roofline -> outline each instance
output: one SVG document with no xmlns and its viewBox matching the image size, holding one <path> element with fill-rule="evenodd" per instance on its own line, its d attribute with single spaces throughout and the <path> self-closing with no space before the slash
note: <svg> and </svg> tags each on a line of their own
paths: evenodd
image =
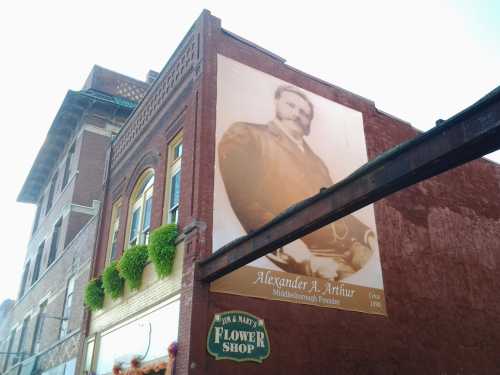
<svg viewBox="0 0 500 375">
<path fill-rule="evenodd" d="M 158 74 L 158 78 L 147 88 L 141 100 L 137 104 L 126 121 L 125 121 L 114 138 L 111 142 L 113 145 L 117 143 L 122 135 L 126 130 L 130 123 L 134 118 L 136 116 L 136 112 L 140 111 L 141 109 L 149 99 L 150 94 L 154 91 L 161 81 L 160 77 L 167 71 L 168 71 L 187 41 L 199 21 L 206 15 L 212 16 L 208 10 L 204 9 L 202 12 L 190 27 L 165 64 Z"/>
<path fill-rule="evenodd" d="M 221 32 L 227 35 L 232 38 L 237 40 L 242 43 L 247 45 L 263 53 L 284 64 L 286 63 L 286 59 L 281 57 L 278 55 L 242 37 L 228 30 L 221 27 Z"/>
<path fill-rule="evenodd" d="M 36 203 L 38 199 L 39 194 L 33 194 L 30 190 L 36 189 L 30 184 L 43 186 L 46 182 L 46 177 L 44 182 L 40 183 L 35 183 L 34 181 L 37 170 L 42 165 L 44 156 L 47 155 L 49 147 L 52 147 L 58 158 L 66 143 L 62 144 L 58 143 L 51 143 L 55 138 L 57 133 L 62 129 L 69 129 L 71 133 L 78 125 L 78 120 L 73 123 L 67 122 L 63 125 L 59 125 L 60 118 L 68 107 L 72 104 L 74 100 L 80 99 L 84 99 L 85 108 L 82 106 L 82 113 L 77 115 L 79 119 L 88 106 L 96 102 L 104 103 L 118 107 L 125 108 L 129 110 L 135 107 L 136 103 L 125 99 L 112 96 L 93 90 L 86 90 L 80 91 L 68 90 L 54 118 L 45 138 L 44 142 L 40 148 L 28 174 L 22 186 L 17 198 L 17 202 L 30 203 Z M 57 163 L 57 160 L 52 163 Z"/>
</svg>

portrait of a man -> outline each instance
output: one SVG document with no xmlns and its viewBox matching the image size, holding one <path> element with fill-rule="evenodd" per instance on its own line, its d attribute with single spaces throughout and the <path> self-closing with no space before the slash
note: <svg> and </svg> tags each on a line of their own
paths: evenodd
<svg viewBox="0 0 500 375">
<path fill-rule="evenodd" d="M 217 148 L 217 156 L 220 173 L 230 205 L 241 225 L 247 233 L 262 226 L 294 204 L 318 193 L 320 189 L 329 187 L 334 184 L 328 168 L 308 142 L 308 137 L 315 124 L 315 107 L 305 91 L 291 85 L 277 85 L 274 92 L 274 116 L 266 123 L 245 122 L 245 119 L 232 123 L 223 133 Z M 306 236 L 268 255 L 268 259 L 282 270 L 287 272 L 337 281 L 352 275 L 362 269 L 373 255 L 376 238 L 374 230 L 353 215 L 349 215 Z M 336 126 L 333 122 L 327 126 Z"/>
</svg>

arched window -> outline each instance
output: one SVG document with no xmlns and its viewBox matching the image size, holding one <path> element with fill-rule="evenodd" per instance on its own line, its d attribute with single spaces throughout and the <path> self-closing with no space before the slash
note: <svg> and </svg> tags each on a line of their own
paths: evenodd
<svg viewBox="0 0 500 375">
<path fill-rule="evenodd" d="M 128 245 L 131 246 L 139 244 L 147 244 L 148 242 L 151 224 L 152 202 L 153 193 L 154 175 L 153 170 L 148 170 L 140 177 L 131 195 L 129 210 L 129 226 Z"/>
</svg>

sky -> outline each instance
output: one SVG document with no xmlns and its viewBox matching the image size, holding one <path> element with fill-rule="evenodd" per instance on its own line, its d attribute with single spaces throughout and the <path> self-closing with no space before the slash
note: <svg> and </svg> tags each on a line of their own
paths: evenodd
<svg viewBox="0 0 500 375">
<path fill-rule="evenodd" d="M 0 187 L 5 209 L 0 221 L 4 239 L 0 255 L 3 269 L 0 273 L 0 300 L 16 297 L 18 290 L 35 210 L 35 205 L 18 203 L 16 199 L 39 149 L 67 91 L 80 89 L 94 64 L 143 80 L 149 69 L 160 71 L 184 35 L 204 8 L 222 20 L 223 27 L 285 58 L 291 66 L 374 101 L 378 108 L 404 120 L 423 131 L 432 128 L 438 118 L 446 119 L 473 103 L 500 84 L 500 1 L 306 1 L 171 1 L 88 0 L 84 1 L 31 1 L 3 1 L 0 6 L 0 73 L 2 85 L 2 135 L 0 142 L 0 164 L 4 177 Z M 500 163 L 500 151 L 489 157 Z"/>
</svg>

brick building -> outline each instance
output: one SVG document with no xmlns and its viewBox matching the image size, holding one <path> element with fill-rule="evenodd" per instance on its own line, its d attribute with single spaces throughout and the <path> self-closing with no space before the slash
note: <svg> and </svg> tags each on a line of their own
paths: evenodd
<svg viewBox="0 0 500 375">
<path fill-rule="evenodd" d="M 38 205 L 24 264 L 22 279 L 17 300 L 6 308 L 1 319 L 0 350 L 5 353 L 0 356 L 0 371 L 4 374 L 73 374 L 81 338 L 80 328 L 84 316 L 83 299 L 83 287 L 88 280 L 95 241 L 102 195 L 102 186 L 108 145 L 144 94 L 149 85 L 95 65 L 81 91 L 68 91 L 58 111 L 19 195 L 18 201 Z"/>
<path fill-rule="evenodd" d="M 374 209 L 385 298 L 379 315 L 316 306 L 312 303 L 291 303 L 279 298 L 253 298 L 233 292 L 221 293 L 216 283 L 211 287 L 197 278 L 197 261 L 204 259 L 221 246 L 215 224 L 221 220 L 214 211 L 214 193 L 218 185 L 217 125 L 225 104 L 219 103 L 221 66 L 229 59 L 231 64 L 302 90 L 319 102 L 329 102 L 360 119 L 366 157 L 371 159 L 394 146 L 419 135 L 411 125 L 376 108 L 374 102 L 294 69 L 278 56 L 222 28 L 219 20 L 205 11 L 191 28 L 123 128 L 112 143 L 93 276 L 98 278 L 107 266 L 131 245 L 147 242 L 150 231 L 166 223 L 177 223 L 180 230 L 173 274 L 163 279 L 157 278 L 151 263 L 146 266 L 141 288 L 136 291 L 127 289 L 116 301 L 106 297 L 103 309 L 91 314 L 88 321 L 81 371 L 108 374 L 115 362 L 127 362 L 135 355 L 147 362 L 165 358 L 167 345 L 178 336 L 177 374 L 331 374 L 491 374 L 499 371 L 500 326 L 496 317 L 500 312 L 498 266 L 500 259 L 498 244 L 500 229 L 500 167 L 491 161 L 478 160 L 404 190 L 376 203 Z M 220 312 L 243 309 L 265 321 L 271 348 L 270 356 L 261 363 L 217 360 L 207 353 L 207 335 L 211 321 Z M 237 111 L 244 111 L 249 102 L 236 103 Z M 249 173 L 254 159 L 240 167 Z M 247 94 L 242 91 L 232 93 L 235 100 Z M 341 158 L 348 161 L 353 156 L 347 152 Z M 275 264 L 283 260 L 276 256 L 270 260 Z"/>
</svg>

